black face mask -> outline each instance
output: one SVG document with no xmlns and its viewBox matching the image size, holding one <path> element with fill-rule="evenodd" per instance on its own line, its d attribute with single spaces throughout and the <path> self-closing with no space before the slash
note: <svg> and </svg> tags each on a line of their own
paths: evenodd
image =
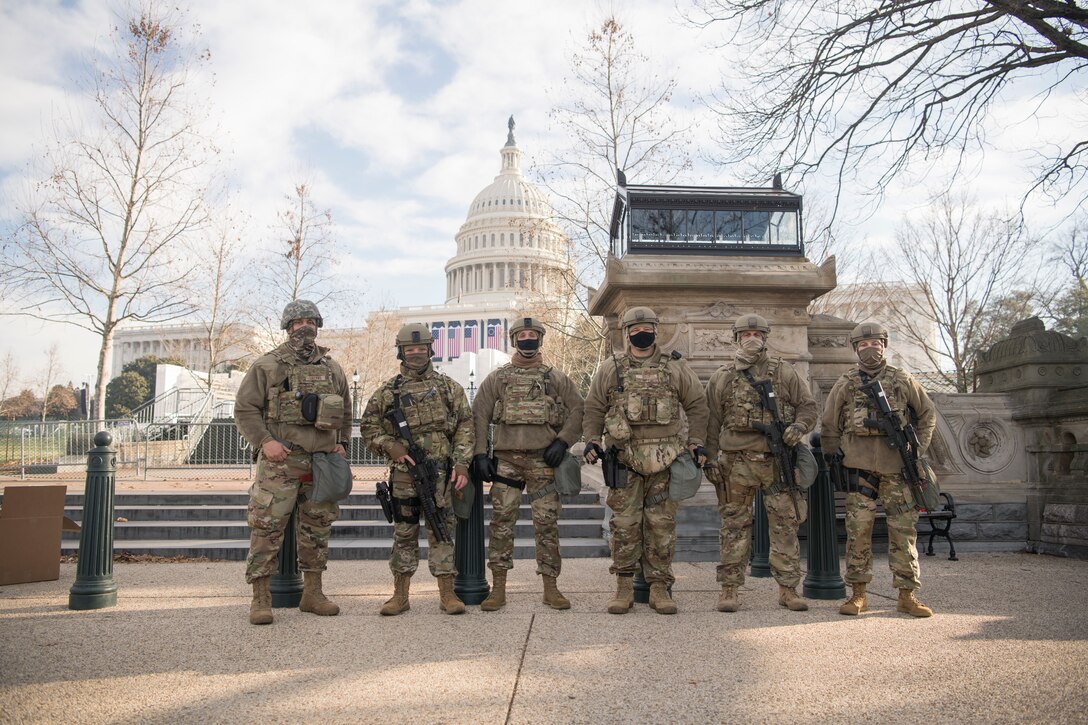
<svg viewBox="0 0 1088 725">
<path fill-rule="evenodd" d="M 522 352 L 532 354 L 540 347 L 540 339 L 519 339 L 515 341 L 517 349 Z"/>
<path fill-rule="evenodd" d="M 636 348 L 643 349 L 651 347 L 654 343 L 657 335 L 653 332 L 644 331 L 640 331 L 630 335 L 629 339 Z"/>
</svg>

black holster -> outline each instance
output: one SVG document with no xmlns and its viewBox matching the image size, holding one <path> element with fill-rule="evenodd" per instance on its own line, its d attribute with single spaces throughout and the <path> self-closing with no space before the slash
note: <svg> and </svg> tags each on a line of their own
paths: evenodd
<svg viewBox="0 0 1088 725">
<path fill-rule="evenodd" d="M 619 451 L 613 446 L 608 449 L 602 459 L 602 471 L 605 484 L 608 488 L 615 489 L 621 489 L 626 487 L 628 483 L 628 472 L 627 468 L 619 459 Z"/>
</svg>

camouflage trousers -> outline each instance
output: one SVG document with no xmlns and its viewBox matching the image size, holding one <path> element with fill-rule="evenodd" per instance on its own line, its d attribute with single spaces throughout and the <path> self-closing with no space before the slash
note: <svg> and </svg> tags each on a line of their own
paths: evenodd
<svg viewBox="0 0 1088 725">
<path fill-rule="evenodd" d="M 918 520 L 918 513 L 912 506 L 913 501 L 909 488 L 900 474 L 882 474 L 879 483 L 879 497 L 886 510 L 904 508 L 904 512 L 895 514 L 889 513 L 886 520 L 889 538 L 889 566 L 893 575 L 893 584 L 896 589 L 916 589 L 920 587 L 916 524 Z M 864 494 L 851 492 L 846 495 L 846 527 L 847 535 L 845 580 L 848 584 L 867 583 L 872 580 L 872 535 L 876 514 L 876 502 Z"/>
<path fill-rule="evenodd" d="M 437 488 L 437 504 L 442 510 L 446 527 L 451 537 L 450 543 L 439 543 L 428 526 L 428 566 L 431 574 L 436 577 L 451 574 L 457 574 L 454 558 L 454 545 L 452 541 L 456 528 L 456 518 L 452 508 L 448 473 L 440 470 L 440 484 Z M 399 515 L 418 513 L 419 523 L 398 522 L 394 524 L 394 540 L 389 562 L 391 571 L 395 574 L 413 575 L 417 570 L 420 556 L 419 543 L 419 531 L 425 520 L 421 509 L 415 511 L 400 506 Z M 396 498 L 415 498 L 417 494 L 414 483 L 407 473 L 393 471 L 392 476 L 392 496 Z"/>
<path fill-rule="evenodd" d="M 609 571 L 613 574 L 634 574 L 641 569 L 647 582 L 664 582 L 671 587 L 675 580 L 671 567 L 676 542 L 675 527 L 678 502 L 667 498 L 650 506 L 645 503 L 647 498 L 668 493 L 669 469 L 644 476 L 629 468 L 627 486 L 620 489 L 608 489 L 607 504 L 614 514 L 610 520 L 611 544 L 613 563 Z"/>
<path fill-rule="evenodd" d="M 339 506 L 335 503 L 314 503 L 308 498 L 313 486 L 312 481 L 300 482 L 299 477 L 308 478 L 311 474 L 311 455 L 301 452 L 289 454 L 285 462 L 268 461 L 262 453 L 258 459 L 256 478 L 249 491 L 248 524 L 251 529 L 251 541 L 246 570 L 246 581 L 250 583 L 256 579 L 268 576 L 276 571 L 285 529 L 297 502 L 296 540 L 299 568 L 303 571 L 322 571 L 326 569 L 328 554 L 328 541 L 332 525 L 339 515 Z"/>
<path fill-rule="evenodd" d="M 807 502 L 803 496 L 798 496 L 799 520 L 794 509 L 792 494 L 787 490 L 772 495 L 768 490 L 777 480 L 775 462 L 769 453 L 741 451 L 737 452 L 723 452 L 719 459 L 724 485 L 716 487 L 722 524 L 720 535 L 720 562 L 717 568 L 717 580 L 721 585 L 740 586 L 745 582 L 745 572 L 751 553 L 753 514 L 753 503 L 756 491 L 762 489 L 768 517 L 768 529 L 770 542 L 769 563 L 774 578 L 781 586 L 796 587 L 801 581 L 800 551 L 797 532 L 799 526 L 807 516 Z"/>
<path fill-rule="evenodd" d="M 559 495 L 555 490 L 533 501 L 531 495 L 554 482 L 554 470 L 543 461 L 541 451 L 502 451 L 496 453 L 498 476 L 526 482 L 524 492 L 529 494 L 534 528 L 537 574 L 558 577 L 561 570 L 558 523 L 561 507 Z M 522 499 L 522 490 L 496 481 L 490 488 L 493 509 L 489 530 L 489 566 L 493 571 L 513 568 L 514 531 Z"/>
</svg>

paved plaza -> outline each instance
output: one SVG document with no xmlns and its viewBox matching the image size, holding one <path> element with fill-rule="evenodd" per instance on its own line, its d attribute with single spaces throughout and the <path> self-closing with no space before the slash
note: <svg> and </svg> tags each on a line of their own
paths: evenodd
<svg viewBox="0 0 1088 725">
<path fill-rule="evenodd" d="M 66 608 L 76 565 L 63 564 L 60 581 L 0 587 L 0 722 L 420 722 L 509 723 L 606 722 L 1088 722 L 1088 562 L 1018 553 L 966 552 L 959 562 L 923 557 L 923 598 L 938 614 L 924 621 L 897 614 L 885 558 L 878 558 L 871 612 L 857 619 L 840 616 L 835 602 L 813 601 L 808 613 L 791 613 L 776 605 L 773 580 L 751 578 L 742 592 L 743 611 L 732 615 L 714 612 L 717 590 L 712 562 L 676 564 L 678 616 L 660 616 L 641 604 L 624 617 L 603 612 L 613 586 L 604 559 L 568 560 L 560 582 L 574 609 L 558 613 L 541 605 L 532 562 L 518 561 L 509 581 L 510 604 L 497 614 L 473 608 L 458 618 L 439 613 L 436 583 L 423 569 L 413 580 L 412 611 L 396 618 L 381 618 L 376 611 L 391 591 L 391 578 L 384 562 L 332 561 L 325 589 L 344 610 L 338 618 L 321 618 L 294 610 L 278 610 L 273 626 L 248 625 L 248 595 L 241 563 L 116 564 L 117 607 L 77 613 Z"/>
</svg>

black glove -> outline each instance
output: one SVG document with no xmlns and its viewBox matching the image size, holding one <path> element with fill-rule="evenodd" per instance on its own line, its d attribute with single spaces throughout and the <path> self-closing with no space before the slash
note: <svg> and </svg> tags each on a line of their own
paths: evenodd
<svg viewBox="0 0 1088 725">
<path fill-rule="evenodd" d="M 600 445 L 594 442 L 589 442 L 585 447 L 584 453 L 585 459 L 588 463 L 594 464 L 601 460 L 605 454 L 605 452 Z M 595 453 L 596 457 L 594 460 L 590 461 L 587 454 L 591 451 Z"/>
<path fill-rule="evenodd" d="M 708 452 L 706 448 L 702 446 L 696 446 L 692 452 L 693 459 L 695 463 L 698 468 L 702 468 L 702 465 L 700 465 L 698 460 L 700 456 L 706 461 L 709 457 Z"/>
<path fill-rule="evenodd" d="M 569 447 L 567 443 L 561 439 L 557 438 L 543 451 L 543 460 L 549 467 L 554 468 L 558 467 L 562 461 L 564 455 Z"/>
<path fill-rule="evenodd" d="M 493 459 L 485 454 L 477 454 L 473 457 L 472 464 L 472 472 L 474 477 L 479 481 L 491 481 L 496 474 L 496 467 Z"/>
</svg>

